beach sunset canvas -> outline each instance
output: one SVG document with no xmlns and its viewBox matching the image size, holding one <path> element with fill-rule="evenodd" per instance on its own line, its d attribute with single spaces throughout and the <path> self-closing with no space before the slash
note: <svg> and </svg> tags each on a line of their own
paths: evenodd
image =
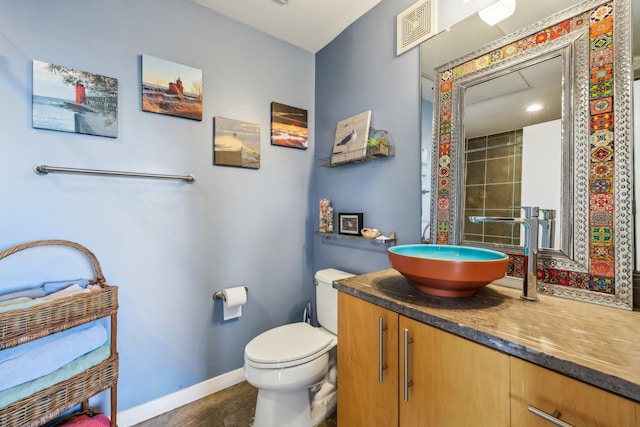
<svg viewBox="0 0 640 427">
<path fill-rule="evenodd" d="M 202 121 L 202 70 L 183 65 L 148 55 L 142 55 L 142 107 L 143 111 Z"/>
<path fill-rule="evenodd" d="M 33 128 L 43 129 L 93 135 L 116 138 L 118 134 L 118 83 L 117 79 L 72 68 L 34 60 L 33 65 L 32 124 Z"/>
<path fill-rule="evenodd" d="M 231 166 L 256 169 L 260 169 L 260 125 L 219 117 L 213 117 L 214 135 L 213 141 L 214 165 Z"/>
<path fill-rule="evenodd" d="M 302 149 L 308 149 L 307 110 L 289 106 L 274 102 L 271 103 L 271 144 L 288 147 Z"/>
</svg>

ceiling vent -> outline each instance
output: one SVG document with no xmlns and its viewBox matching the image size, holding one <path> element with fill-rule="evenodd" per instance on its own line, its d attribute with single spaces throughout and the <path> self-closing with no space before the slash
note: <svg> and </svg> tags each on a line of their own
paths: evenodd
<svg viewBox="0 0 640 427">
<path fill-rule="evenodd" d="M 428 0 L 424 1 L 418 1 L 397 16 L 397 54 L 398 56 L 436 34 L 436 0 Z"/>
</svg>

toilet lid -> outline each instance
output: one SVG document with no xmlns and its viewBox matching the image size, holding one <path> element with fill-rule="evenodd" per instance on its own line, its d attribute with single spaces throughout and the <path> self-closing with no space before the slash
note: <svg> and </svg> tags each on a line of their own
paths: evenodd
<svg viewBox="0 0 640 427">
<path fill-rule="evenodd" d="M 260 363 L 283 363 L 302 359 L 323 351 L 332 345 L 336 337 L 320 328 L 316 328 L 304 322 L 289 324 L 274 328 L 259 335 L 250 341 L 245 348 L 245 355 L 248 360 Z"/>
</svg>

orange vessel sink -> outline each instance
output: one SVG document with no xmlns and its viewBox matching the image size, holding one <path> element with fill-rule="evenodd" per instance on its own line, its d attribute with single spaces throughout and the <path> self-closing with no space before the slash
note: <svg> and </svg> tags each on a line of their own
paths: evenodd
<svg viewBox="0 0 640 427">
<path fill-rule="evenodd" d="M 390 247 L 388 251 L 390 266 L 395 269 L 408 279 L 417 290 L 428 294 L 446 297 L 465 297 L 474 295 L 479 289 L 492 282 L 505 276 L 509 263 L 509 257 L 504 253 L 487 249 L 464 246 L 415 244 Z"/>
</svg>

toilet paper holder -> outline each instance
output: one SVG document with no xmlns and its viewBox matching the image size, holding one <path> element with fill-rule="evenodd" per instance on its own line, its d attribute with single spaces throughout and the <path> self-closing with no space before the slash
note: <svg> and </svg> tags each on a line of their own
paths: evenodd
<svg viewBox="0 0 640 427">
<path fill-rule="evenodd" d="M 213 295 L 213 300 L 221 300 L 226 301 L 226 298 L 224 292 L 220 291 L 216 291 Z M 244 287 L 247 294 L 248 296 L 248 287 L 246 286 L 242 286 Z"/>
</svg>

